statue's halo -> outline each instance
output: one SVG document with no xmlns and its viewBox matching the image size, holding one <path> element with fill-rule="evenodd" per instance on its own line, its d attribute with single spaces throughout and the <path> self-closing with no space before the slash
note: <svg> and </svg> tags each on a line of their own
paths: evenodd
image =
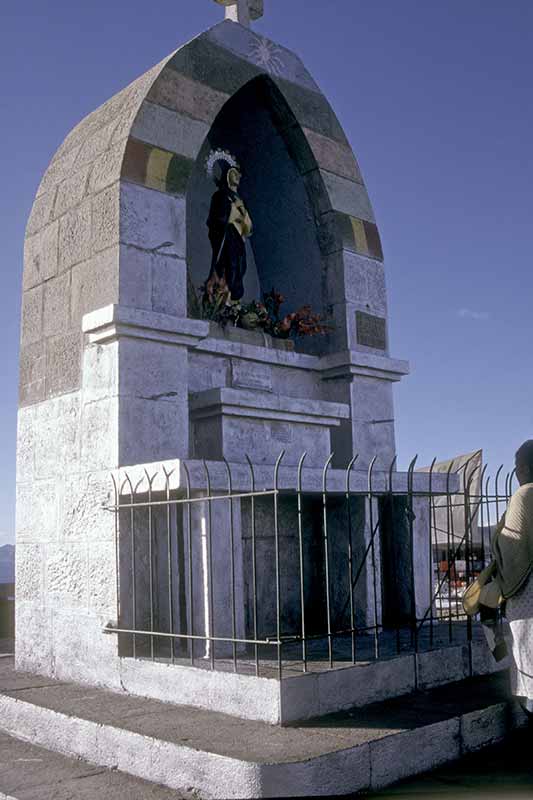
<svg viewBox="0 0 533 800">
<path fill-rule="evenodd" d="M 210 152 L 210 153 L 206 161 L 206 169 L 207 175 L 211 178 L 215 177 L 213 172 L 215 164 L 219 161 L 223 161 L 229 164 L 230 167 L 239 168 L 239 165 L 235 157 L 225 150 L 218 149 Z"/>
</svg>

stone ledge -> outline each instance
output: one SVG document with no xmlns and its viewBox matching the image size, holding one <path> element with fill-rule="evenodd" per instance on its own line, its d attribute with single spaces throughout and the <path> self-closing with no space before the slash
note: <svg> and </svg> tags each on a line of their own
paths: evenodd
<svg viewBox="0 0 533 800">
<path fill-rule="evenodd" d="M 324 426 L 339 426 L 341 420 L 349 418 L 350 410 L 348 405 L 324 401 L 302 400 L 284 396 L 267 395 L 263 392 L 224 388 L 216 388 L 190 395 L 191 419 L 196 420 L 222 415 L 289 421 Z"/>
<path fill-rule="evenodd" d="M 166 491 L 165 470 L 169 477 L 169 490 L 185 489 L 185 483 L 182 465 L 186 463 L 191 483 L 191 489 L 204 492 L 207 488 L 206 466 L 209 472 L 212 491 L 228 491 L 228 475 L 226 466 L 222 461 L 191 459 L 172 459 L 164 461 L 141 464 L 123 465 L 113 473 L 118 485 L 122 485 L 127 474 L 134 486 L 140 482 L 139 491 L 143 491 L 142 482 L 146 486 L 146 473 L 154 478 L 152 486 L 153 491 Z M 323 469 L 305 467 L 302 471 L 302 492 L 312 494 L 321 493 L 323 485 Z M 232 484 L 235 491 L 250 491 L 250 468 L 242 463 L 229 462 L 228 466 L 231 471 Z M 327 493 L 346 495 L 346 469 L 330 469 L 327 474 Z M 293 466 L 283 466 L 283 461 L 279 471 L 278 486 L 280 490 L 294 491 L 297 486 L 297 469 Z M 257 490 L 272 489 L 274 471 L 272 466 L 254 465 L 255 481 Z M 366 494 L 368 490 L 368 471 L 355 469 L 350 472 L 350 489 L 353 493 Z M 402 494 L 408 492 L 409 476 L 407 472 L 393 472 L 392 477 L 392 488 L 395 493 Z M 429 489 L 429 473 L 416 472 L 411 476 L 414 493 L 427 493 Z M 389 486 L 389 472 L 376 470 L 373 474 L 373 492 L 387 491 Z M 432 492 L 446 494 L 448 478 L 446 474 L 432 474 Z M 460 491 L 459 475 L 451 474 L 448 490 L 452 493 Z M 125 486 L 122 494 L 128 494 Z"/>
<path fill-rule="evenodd" d="M 121 337 L 140 338 L 171 344 L 185 344 L 194 345 L 199 341 L 207 336 L 209 332 L 209 324 L 203 321 L 176 317 L 169 315 L 113 304 L 89 313 L 84 316 L 82 322 L 82 331 L 89 335 L 89 340 L 91 344 L 113 341 Z"/>
<path fill-rule="evenodd" d="M 319 361 L 318 368 L 322 373 L 322 380 L 331 380 L 347 378 L 353 375 L 362 375 L 396 382 L 410 372 L 409 362 L 402 360 L 351 350 L 347 350 L 342 352 L 324 356 Z"/>
</svg>

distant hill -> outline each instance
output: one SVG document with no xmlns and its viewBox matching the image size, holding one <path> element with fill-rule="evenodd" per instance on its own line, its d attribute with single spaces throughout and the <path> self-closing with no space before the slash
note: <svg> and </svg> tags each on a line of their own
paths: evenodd
<svg viewBox="0 0 533 800">
<path fill-rule="evenodd" d="M 15 577 L 15 546 L 10 544 L 0 547 L 0 584 L 5 583 L 14 583 Z"/>
</svg>

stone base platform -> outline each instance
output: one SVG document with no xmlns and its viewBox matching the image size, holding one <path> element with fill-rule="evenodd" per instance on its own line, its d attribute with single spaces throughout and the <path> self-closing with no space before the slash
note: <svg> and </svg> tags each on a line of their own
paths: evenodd
<svg viewBox="0 0 533 800">
<path fill-rule="evenodd" d="M 8 734 L 65 755 L 76 756 L 102 767 L 112 768 L 179 791 L 195 789 L 204 798 L 244 798 L 339 795 L 384 787 L 402 778 L 415 775 L 504 738 L 508 731 L 524 723 L 523 714 L 510 698 L 505 673 L 470 679 L 405 697 L 279 727 L 188 707 L 175 707 L 165 703 L 15 672 L 11 659 L 1 659 L 0 664 L 0 728 Z"/>
</svg>

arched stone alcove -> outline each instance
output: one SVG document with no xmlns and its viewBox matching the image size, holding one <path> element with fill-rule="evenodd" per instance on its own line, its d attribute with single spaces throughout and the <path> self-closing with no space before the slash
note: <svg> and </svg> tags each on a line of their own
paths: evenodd
<svg viewBox="0 0 533 800">
<path fill-rule="evenodd" d="M 212 257 L 206 229 L 210 200 L 215 187 L 206 173 L 206 160 L 211 150 L 220 148 L 233 154 L 240 164 L 243 174 L 240 190 L 254 222 L 254 233 L 247 244 L 248 268 L 245 284 L 245 300 L 258 298 L 275 287 L 286 299 L 286 309 L 291 310 L 308 303 L 320 314 L 326 313 L 322 278 L 324 267 L 316 220 L 316 209 L 320 203 L 317 193 L 321 194 L 323 204 L 327 197 L 323 182 L 312 193 L 302 174 L 302 163 L 311 171 L 318 168 L 304 133 L 284 97 L 269 76 L 263 75 L 250 81 L 228 100 L 216 118 L 200 151 L 187 188 L 187 261 L 192 282 L 197 288 L 206 279 Z"/>
</svg>

